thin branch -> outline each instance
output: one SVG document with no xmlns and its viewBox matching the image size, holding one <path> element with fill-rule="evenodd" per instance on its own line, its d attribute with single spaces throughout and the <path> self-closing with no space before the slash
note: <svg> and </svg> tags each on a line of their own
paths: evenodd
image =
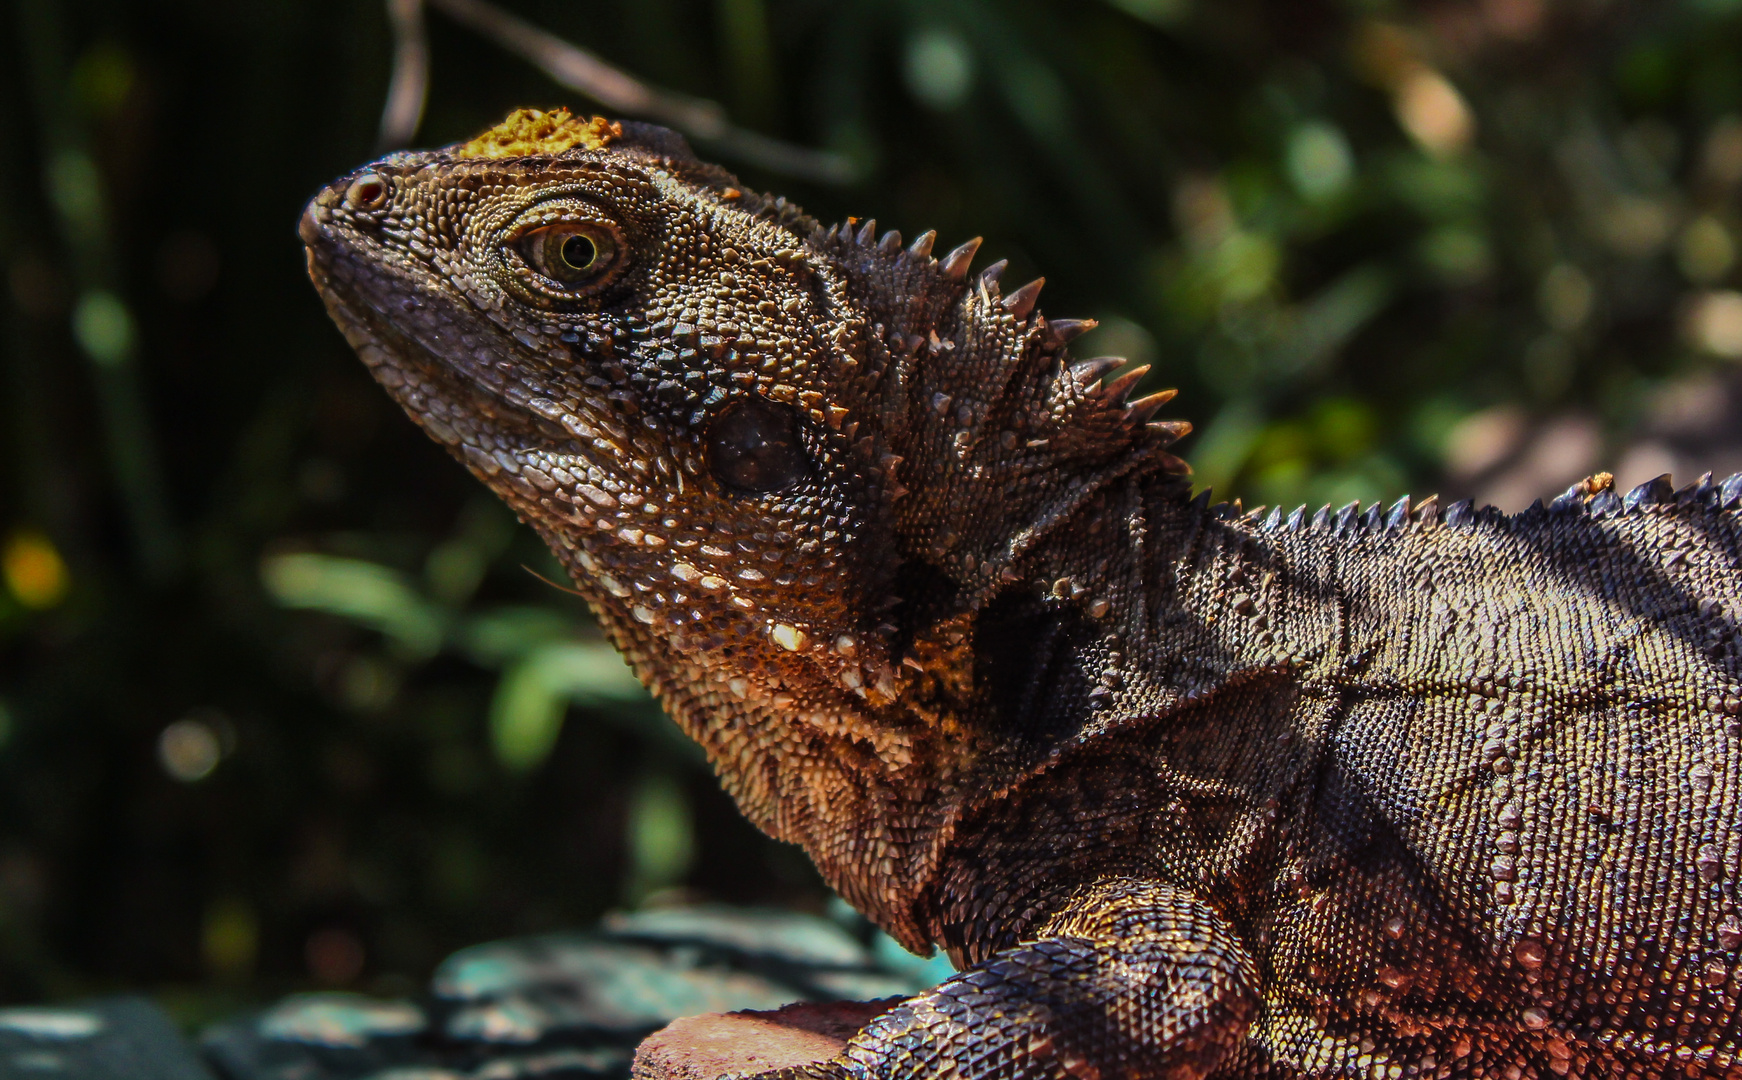
<svg viewBox="0 0 1742 1080">
<path fill-rule="evenodd" d="M 428 0 L 431 5 L 536 66 L 561 85 L 591 97 L 609 109 L 663 123 L 740 160 L 776 172 L 824 183 L 839 184 L 851 182 L 858 173 L 843 155 L 796 146 L 731 125 L 722 106 L 710 100 L 693 97 L 651 86 L 610 64 L 597 55 L 533 25 L 485 0 Z"/>
<path fill-rule="evenodd" d="M 837 185 L 850 184 L 859 178 L 859 171 L 845 155 L 803 147 L 768 137 L 744 128 L 732 127 L 710 143 L 723 155 L 752 164 L 770 171 L 816 182 Z"/>
<path fill-rule="evenodd" d="M 385 151 L 403 147 L 411 143 L 420 125 L 426 104 L 429 81 L 429 52 L 424 22 L 422 0 L 385 0 L 394 40 L 394 57 L 389 91 L 381 118 L 378 139 L 379 149 Z"/>
</svg>

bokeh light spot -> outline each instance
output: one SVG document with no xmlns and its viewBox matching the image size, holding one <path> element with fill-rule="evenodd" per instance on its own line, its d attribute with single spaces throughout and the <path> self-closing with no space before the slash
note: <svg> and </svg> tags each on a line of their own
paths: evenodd
<svg viewBox="0 0 1742 1080">
<path fill-rule="evenodd" d="M 1267 237 L 1255 233 L 1235 232 L 1227 237 L 1212 255 L 1210 262 L 1211 276 L 1218 283 L 1223 299 L 1236 303 L 1251 301 L 1268 291 L 1280 266 L 1281 254 L 1276 244 Z"/>
<path fill-rule="evenodd" d="M 103 367 L 115 367 L 124 363 L 132 351 L 137 334 L 133 318 L 123 301 L 112 292 L 98 289 L 87 292 L 80 297 L 73 312 L 73 329 L 75 338 L 94 362 Z"/>
<path fill-rule="evenodd" d="M 240 898 L 228 897 L 215 902 L 208 908 L 203 921 L 201 939 L 202 955 L 207 968 L 220 979 L 235 980 L 245 978 L 252 972 L 258 949 L 258 920 L 252 908 Z"/>
<path fill-rule="evenodd" d="M 1589 277 L 1577 267 L 1567 263 L 1557 263 L 1542 277 L 1538 292 L 1538 304 L 1544 318 L 1552 328 L 1569 333 L 1584 324 L 1591 314 L 1595 299 L 1595 289 Z"/>
<path fill-rule="evenodd" d="M 945 110 L 958 106 L 965 100 L 972 87 L 974 75 L 974 57 L 968 44 L 958 33 L 942 28 L 930 28 L 915 34 L 908 45 L 904 72 L 909 89 L 919 101 L 936 109 Z"/>
<path fill-rule="evenodd" d="M 1742 359 L 1742 292 L 1731 290 L 1715 290 L 1699 295 L 1690 306 L 1687 322 L 1688 335 L 1696 346 L 1716 356 L 1734 360 Z"/>
<path fill-rule="evenodd" d="M 1286 155 L 1286 168 L 1290 179 L 1303 196 L 1316 201 L 1334 196 L 1347 187 L 1354 174 L 1354 158 L 1346 138 L 1336 126 L 1323 121 L 1311 121 L 1297 126 L 1290 135 Z"/>
<path fill-rule="evenodd" d="M 1722 277 L 1735 262 L 1735 246 L 1729 232 L 1721 222 L 1711 215 L 1703 215 L 1693 220 L 1683 231 L 1677 243 L 1677 263 L 1682 272 L 1689 280 L 1699 284 L 1708 284 Z"/>
<path fill-rule="evenodd" d="M 0 554 L 0 572 L 13 596 L 26 607 L 38 610 L 50 609 L 63 601 L 70 585 L 70 576 L 64 560 L 49 539 L 37 531 L 25 530 L 14 535 Z"/>
<path fill-rule="evenodd" d="M 305 942 L 304 956 L 310 975 L 319 983 L 332 986 L 341 986 L 353 982 L 362 972 L 366 959 L 365 949 L 360 939 L 348 930 L 334 927 L 322 929 L 311 934 Z"/>
<path fill-rule="evenodd" d="M 1448 474 L 1456 479 L 1466 480 L 1485 473 L 1514 453 L 1527 433 L 1527 417 L 1520 408 L 1510 405 L 1501 405 L 1469 415 L 1451 427 L 1445 436 L 1442 451 Z"/>
<path fill-rule="evenodd" d="M 1669 237 L 1673 227 L 1673 214 L 1668 206 L 1656 199 L 1629 196 L 1615 199 L 1605 210 L 1598 223 L 1605 242 L 1618 253 L 1633 258 L 1642 258 L 1657 252 Z"/>
<path fill-rule="evenodd" d="M 1358 399 L 1347 397 L 1323 399 L 1314 405 L 1311 414 L 1311 422 L 1316 443 L 1325 456 L 1332 461 L 1346 462 L 1364 453 L 1372 446 L 1377 434 L 1377 423 L 1370 406 Z"/>
<path fill-rule="evenodd" d="M 1709 179 L 1722 186 L 1732 186 L 1742 183 L 1742 119 L 1735 116 L 1726 116 L 1714 124 L 1706 139 L 1702 155 L 1702 166 Z"/>
<path fill-rule="evenodd" d="M 1423 238 L 1419 251 L 1422 262 L 1449 284 L 1460 285 L 1472 284 L 1484 278 L 1490 269 L 1492 260 L 1488 239 L 1470 224 L 1453 224 L 1434 229 Z"/>
<path fill-rule="evenodd" d="M 137 82 L 136 66 L 127 51 L 118 43 L 106 41 L 93 46 L 80 56 L 72 71 L 73 89 L 81 106 L 95 116 L 108 117 L 120 110 Z"/>
<path fill-rule="evenodd" d="M 213 772 L 222 758 L 223 749 L 219 733 L 204 719 L 189 717 L 171 723 L 160 734 L 158 742 L 158 754 L 161 765 L 172 778 L 184 783 L 192 783 L 202 780 Z"/>
<path fill-rule="evenodd" d="M 1418 66 L 1400 80 L 1395 91 L 1394 105 L 1399 121 L 1405 129 L 1426 151 L 1437 156 L 1448 156 L 1462 150 L 1474 138 L 1475 120 L 1463 98 L 1456 89 L 1443 75 L 1425 66 Z"/>
</svg>

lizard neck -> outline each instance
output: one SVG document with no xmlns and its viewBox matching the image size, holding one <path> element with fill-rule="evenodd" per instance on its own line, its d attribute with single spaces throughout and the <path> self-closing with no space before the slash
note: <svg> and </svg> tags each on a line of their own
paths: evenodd
<svg viewBox="0 0 1742 1080">
<path fill-rule="evenodd" d="M 937 833 L 936 873 L 922 902 L 929 934 L 966 959 L 1003 946 L 1070 889 L 1159 848 L 1185 885 L 1225 879 L 1233 866 L 1261 867 L 1276 828 L 1273 798 L 1295 781 L 1321 731 L 1293 730 L 1305 714 L 1294 708 L 1304 670 L 1335 649 L 1337 591 L 1312 578 L 1311 566 L 1330 571 L 1332 558 L 1287 559 L 1273 536 L 1186 498 L 1176 482 L 1151 476 L 1112 484 L 1082 508 L 1057 534 L 1070 540 L 1041 545 L 1022 563 L 1023 578 L 980 610 L 974 626 L 976 681 L 983 709 L 978 721 L 996 750 L 979 758 L 961 786 L 977 794 Z M 974 890 L 987 850 L 1027 867 L 1024 894 L 998 898 L 1008 909 L 990 914 Z M 1099 823 L 1062 848 L 1047 822 L 1085 819 Z M 1178 816 L 1176 824 L 1160 824 L 1150 811 Z"/>
<path fill-rule="evenodd" d="M 976 681 L 987 704 L 982 721 L 995 727 L 1000 746 L 1028 745 L 1027 758 L 1043 757 L 1111 728 L 1164 716 L 1251 676 L 1289 666 L 1294 660 L 1280 649 L 1282 619 L 1315 623 L 1292 598 L 1289 613 L 1277 610 L 1290 574 L 1277 549 L 1251 527 L 1189 499 L 1177 478 L 1154 474 L 1110 484 L 1061 524 L 1056 535 L 1070 540 L 1040 544 L 1020 563 L 1021 580 L 985 603 L 975 618 Z"/>
</svg>

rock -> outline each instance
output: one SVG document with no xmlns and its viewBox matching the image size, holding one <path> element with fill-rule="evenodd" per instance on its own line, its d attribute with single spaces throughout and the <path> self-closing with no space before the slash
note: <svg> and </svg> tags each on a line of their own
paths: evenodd
<svg viewBox="0 0 1742 1080">
<path fill-rule="evenodd" d="M 849 1038 L 873 1018 L 899 1002 L 899 997 L 868 1002 L 797 1003 L 774 1010 L 707 1014 L 679 1019 L 645 1039 L 637 1049 L 631 1073 L 633 1080 L 710 1080 L 730 1072 L 753 1072 L 801 1066 L 835 1057 L 845 1046 Z"/>
<path fill-rule="evenodd" d="M 142 998 L 115 998 L 73 1005 L 34 1006 L 0 1009 L 0 1080 L 211 1080 L 211 1075 L 186 1045 L 170 1018 L 156 1005 Z"/>
</svg>

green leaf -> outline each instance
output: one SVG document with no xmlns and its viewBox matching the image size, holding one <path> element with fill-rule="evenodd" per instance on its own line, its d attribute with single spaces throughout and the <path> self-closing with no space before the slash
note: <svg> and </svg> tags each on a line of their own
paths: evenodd
<svg viewBox="0 0 1742 1080">
<path fill-rule="evenodd" d="M 568 642 L 548 643 L 531 650 L 506 668 L 491 704 L 489 726 L 492 748 L 499 762 L 512 771 L 525 772 L 537 767 L 549 756 L 560 730 L 568 703 L 589 706 L 646 699 L 647 692 L 614 649 L 605 643 Z"/>
<path fill-rule="evenodd" d="M 655 772 L 644 777 L 632 795 L 629 808 L 627 837 L 631 866 L 628 888 L 630 902 L 638 903 L 655 891 L 681 883 L 694 861 L 695 840 L 691 809 L 682 788 L 674 776 Z"/>
<path fill-rule="evenodd" d="M 446 618 L 440 609 L 426 601 L 394 570 L 370 562 L 315 553 L 300 553 L 268 556 L 261 563 L 262 583 L 282 607 L 320 611 L 345 618 L 383 633 L 412 658 L 426 659 L 439 651 L 446 628 Z"/>
<path fill-rule="evenodd" d="M 549 609 L 530 606 L 502 606 L 468 619 L 457 636 L 469 657 L 484 668 L 499 668 L 537 648 L 555 642 L 573 642 L 574 621 L 563 614 Z"/>
</svg>

